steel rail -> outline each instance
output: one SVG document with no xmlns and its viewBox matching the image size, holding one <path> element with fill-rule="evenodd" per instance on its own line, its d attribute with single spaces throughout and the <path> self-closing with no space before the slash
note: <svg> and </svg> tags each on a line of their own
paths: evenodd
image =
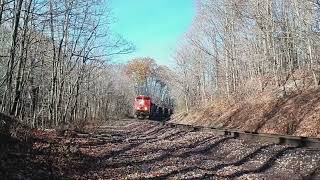
<svg viewBox="0 0 320 180">
<path fill-rule="evenodd" d="M 192 130 L 193 131 L 202 131 L 206 130 L 209 131 L 214 132 L 220 135 L 230 136 L 230 137 L 242 139 L 250 141 L 262 141 L 269 142 L 281 145 L 287 145 L 296 147 L 301 148 L 315 149 L 320 150 L 320 139 L 318 138 L 308 137 L 298 136 L 286 135 L 272 134 L 253 132 L 246 131 L 232 130 L 212 127 L 198 126 L 182 124 L 163 121 L 146 120 L 144 121 L 150 122 L 150 121 L 159 125 L 165 126 L 166 125 L 173 128 L 187 128 Z"/>
</svg>

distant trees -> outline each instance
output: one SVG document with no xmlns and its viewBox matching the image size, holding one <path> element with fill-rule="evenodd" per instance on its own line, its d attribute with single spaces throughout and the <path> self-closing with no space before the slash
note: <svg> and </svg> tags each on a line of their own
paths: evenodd
<svg viewBox="0 0 320 180">
<path fill-rule="evenodd" d="M 144 95 L 151 96 L 154 102 L 158 104 L 162 104 L 162 103 L 166 104 L 173 103 L 170 95 L 170 90 L 168 85 L 170 76 L 170 70 L 164 66 L 160 66 L 156 64 L 155 60 L 148 58 L 136 58 L 129 62 L 127 66 L 126 71 L 127 75 L 132 79 L 134 83 L 134 87 L 136 95 Z"/>
<path fill-rule="evenodd" d="M 137 58 L 128 63 L 127 68 L 127 74 L 132 78 L 136 85 L 135 87 L 136 93 L 137 94 L 144 94 L 149 95 L 150 92 L 148 84 L 148 78 L 149 78 L 155 74 L 156 68 L 156 64 L 154 60 L 150 58 Z"/>
<path fill-rule="evenodd" d="M 285 94 L 289 79 L 296 80 L 295 75 L 312 77 L 314 86 L 320 86 L 319 66 L 320 62 L 320 35 L 319 22 L 320 4 L 318 0 L 301 1 L 295 0 L 251 0 L 247 1 L 235 0 L 197 0 L 197 13 L 192 26 L 183 41 L 181 47 L 177 49 L 175 57 L 177 64 L 177 69 L 181 77 L 180 84 L 184 88 L 180 91 L 184 94 L 183 103 L 186 109 L 195 105 L 204 105 L 213 100 L 221 98 L 232 99 L 241 99 L 266 90 L 269 87 L 280 87 Z M 305 82 L 295 80 L 294 84 L 298 86 Z"/>
<path fill-rule="evenodd" d="M 133 45 L 122 38 L 111 33 L 107 26 L 109 22 L 108 11 L 105 4 L 98 0 L 82 0 L 78 1 L 70 0 L 16 0 L 12 1 L 0 0 L 0 87 L 1 111 L 16 116 L 35 127 L 44 127 L 57 125 L 64 123 L 88 119 L 102 119 L 109 113 L 108 108 L 114 108 L 129 95 L 130 91 L 119 92 L 113 88 L 118 83 L 126 81 L 125 76 L 119 77 L 116 81 L 111 74 L 122 70 L 116 70 L 106 65 L 105 60 L 115 55 L 129 53 L 134 50 Z M 110 100 L 113 95 L 116 101 Z"/>
</svg>

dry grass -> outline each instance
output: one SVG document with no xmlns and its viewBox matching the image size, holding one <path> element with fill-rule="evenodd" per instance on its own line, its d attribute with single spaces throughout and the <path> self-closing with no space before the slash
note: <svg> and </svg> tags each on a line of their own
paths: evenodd
<svg viewBox="0 0 320 180">
<path fill-rule="evenodd" d="M 184 112 L 184 116 L 178 115 L 174 117 L 172 121 L 187 124 L 210 126 L 229 129 L 238 129 L 244 131 L 249 131 L 265 133 L 286 134 L 303 136 L 316 137 L 320 138 L 320 89 L 310 89 L 302 92 L 296 91 L 284 97 L 277 97 L 272 94 L 261 94 L 253 96 L 244 101 L 232 104 L 218 102 L 199 111 L 192 111 L 187 116 Z"/>
</svg>

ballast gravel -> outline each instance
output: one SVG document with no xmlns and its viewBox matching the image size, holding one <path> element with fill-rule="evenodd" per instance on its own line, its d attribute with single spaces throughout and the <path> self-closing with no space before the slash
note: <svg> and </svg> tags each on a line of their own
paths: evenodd
<svg viewBox="0 0 320 180">
<path fill-rule="evenodd" d="M 210 131 L 196 131 L 186 128 L 174 128 L 167 125 L 160 125 L 151 121 L 128 120 L 117 120 L 88 132 L 76 133 L 72 136 L 53 136 L 49 139 L 43 138 L 42 142 L 35 142 L 32 147 L 32 153 L 20 154 L 9 153 L 6 159 L 1 159 L 2 166 L 6 165 L 7 168 L 14 167 L 16 163 L 21 163 L 21 156 L 25 158 L 32 168 L 25 167 L 21 164 L 14 175 L 0 171 L 0 176 L 10 179 L 14 178 L 31 179 L 43 178 L 82 179 L 320 179 L 320 150 L 292 147 L 257 141 L 250 142 L 237 138 L 217 134 Z"/>
</svg>

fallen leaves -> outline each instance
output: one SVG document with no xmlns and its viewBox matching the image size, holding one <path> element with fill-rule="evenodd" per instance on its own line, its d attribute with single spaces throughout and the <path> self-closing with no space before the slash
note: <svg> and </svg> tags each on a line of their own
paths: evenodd
<svg viewBox="0 0 320 180">
<path fill-rule="evenodd" d="M 139 179 L 143 178 L 150 179 L 157 178 L 180 179 L 204 178 L 225 179 L 236 178 L 240 179 L 287 178 L 293 175 L 298 179 L 308 176 L 319 177 L 320 153 L 318 150 L 311 151 L 283 146 L 256 142 L 247 143 L 242 140 L 217 135 L 211 132 L 192 132 L 186 129 L 172 128 L 165 125 L 158 125 L 145 121 L 123 120 L 86 132 L 71 132 L 59 135 L 55 130 L 34 130 L 33 135 L 36 140 L 27 148 L 22 148 L 26 144 L 7 146 L 6 151 L 2 151 L 0 163 L 0 177 L 7 179 L 112 179 Z"/>
</svg>

